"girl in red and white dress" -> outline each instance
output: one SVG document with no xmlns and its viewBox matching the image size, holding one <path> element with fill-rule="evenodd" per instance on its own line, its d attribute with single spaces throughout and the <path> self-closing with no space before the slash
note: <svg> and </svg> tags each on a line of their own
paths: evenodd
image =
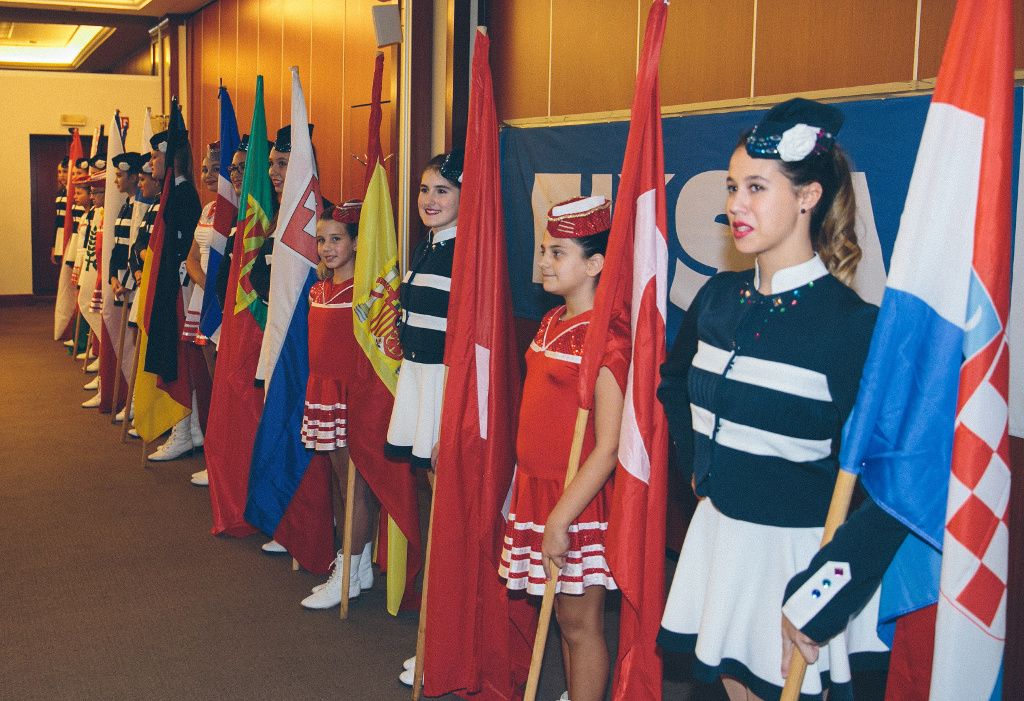
<svg viewBox="0 0 1024 701">
<path fill-rule="evenodd" d="M 317 225 L 318 275 L 321 280 L 312 286 L 309 295 L 308 333 L 309 371 L 301 436 L 306 448 L 329 453 L 337 485 L 345 485 L 350 467 L 348 433 L 350 403 L 355 403 L 357 430 L 363 435 L 371 432 L 363 419 L 372 417 L 375 407 L 380 406 L 378 420 L 380 452 L 383 453 L 383 434 L 391 407 L 390 392 L 376 380 L 375 372 L 355 338 L 352 307 L 354 270 L 361 201 L 352 200 L 337 206 L 327 206 Z M 350 567 L 349 598 L 354 598 L 373 585 L 371 554 L 373 516 L 376 510 L 376 501 L 364 478 L 357 469 L 355 476 L 355 489 L 353 509 L 352 556 Z M 301 602 L 303 607 L 314 609 L 330 608 L 340 604 L 343 551 L 339 550 L 330 578 Z M 386 397 L 372 396 L 378 386 Z M 339 513 L 335 523 L 343 523 Z"/>
<path fill-rule="evenodd" d="M 507 581 L 508 588 L 542 596 L 551 563 L 560 569 L 556 585 L 555 611 L 561 632 L 568 696 L 575 701 L 603 700 L 609 671 L 609 656 L 603 633 L 604 591 L 617 588 L 604 555 L 612 474 L 615 469 L 629 348 L 610 348 L 602 359 L 595 390 L 594 410 L 587 425 L 578 473 L 568 486 L 564 486 L 578 405 L 577 394 L 579 368 L 610 229 L 610 203 L 602 196 L 572 199 L 551 208 L 538 263 L 545 291 L 562 297 L 565 303 L 546 314 L 526 355 L 527 371 L 521 406 L 517 440 L 517 466 L 499 572 Z"/>
</svg>

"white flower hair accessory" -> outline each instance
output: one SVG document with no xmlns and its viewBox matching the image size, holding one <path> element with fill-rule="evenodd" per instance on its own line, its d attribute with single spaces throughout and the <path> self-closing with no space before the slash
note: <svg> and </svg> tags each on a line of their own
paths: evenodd
<svg viewBox="0 0 1024 701">
<path fill-rule="evenodd" d="M 784 131 L 778 144 L 777 149 L 780 159 L 787 162 L 801 161 L 814 151 L 821 129 L 802 123 L 795 125 Z"/>
</svg>

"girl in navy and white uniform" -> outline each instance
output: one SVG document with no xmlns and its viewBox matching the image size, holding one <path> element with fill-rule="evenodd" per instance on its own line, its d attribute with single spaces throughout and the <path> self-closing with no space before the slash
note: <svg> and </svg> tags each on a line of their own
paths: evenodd
<svg viewBox="0 0 1024 701">
<path fill-rule="evenodd" d="M 877 312 L 849 287 L 861 253 L 854 234 L 855 206 L 848 162 L 834 139 L 844 118 L 837 108 L 797 98 L 774 107 L 740 142 L 729 161 L 726 207 L 736 249 L 757 256 L 754 270 L 718 273 L 705 284 L 686 313 L 677 340 L 663 368 L 658 396 L 663 401 L 681 466 L 700 501 L 688 531 L 668 599 L 658 643 L 666 650 L 696 653 L 696 675 L 709 681 L 721 676 L 731 699 L 779 698 L 794 644 L 810 663 L 801 691 L 808 698 L 848 698 L 852 658 L 878 662 L 888 651 L 876 634 L 879 580 L 907 531 L 867 498 L 819 554 L 823 526 L 837 474 L 841 430 L 854 403 Z"/>
</svg>

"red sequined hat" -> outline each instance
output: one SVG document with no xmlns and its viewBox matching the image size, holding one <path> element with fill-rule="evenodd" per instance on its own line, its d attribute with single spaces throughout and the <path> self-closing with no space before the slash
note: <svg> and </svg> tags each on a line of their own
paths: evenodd
<svg viewBox="0 0 1024 701">
<path fill-rule="evenodd" d="M 332 219 L 345 224 L 358 224 L 361 210 L 362 202 L 357 199 L 352 199 L 338 205 L 336 205 L 332 213 Z"/>
<path fill-rule="evenodd" d="M 602 195 L 572 198 L 554 206 L 548 213 L 547 230 L 554 238 L 581 238 L 609 230 L 611 225 L 610 201 Z"/>
</svg>

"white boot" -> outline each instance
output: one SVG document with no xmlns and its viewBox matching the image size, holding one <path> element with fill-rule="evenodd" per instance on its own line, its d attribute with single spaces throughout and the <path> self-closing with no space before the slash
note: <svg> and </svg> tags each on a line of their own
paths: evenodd
<svg viewBox="0 0 1024 701">
<path fill-rule="evenodd" d="M 73 348 L 75 344 L 73 340 L 65 340 L 62 345 L 67 348 Z"/>
<path fill-rule="evenodd" d="M 97 376 L 83 386 L 83 390 L 91 391 L 95 391 L 99 389 L 99 376 Z"/>
<path fill-rule="evenodd" d="M 123 409 L 117 413 L 115 417 L 115 421 L 120 423 L 124 421 L 125 408 L 121 408 Z M 134 401 L 133 404 L 133 408 L 128 419 L 133 420 L 134 418 Z"/>
<path fill-rule="evenodd" d="M 362 552 L 358 574 L 359 583 L 362 590 L 368 590 L 372 588 L 374 581 L 374 574 L 372 566 L 372 542 L 366 544 Z"/>
<path fill-rule="evenodd" d="M 372 588 L 374 581 L 374 576 L 372 566 L 372 542 L 366 544 L 360 556 L 354 557 L 352 567 L 352 582 L 358 580 L 360 590 L 368 590 Z M 317 593 L 327 585 L 324 583 L 311 588 L 313 593 Z M 359 563 L 358 571 L 354 568 L 357 558 Z"/>
<path fill-rule="evenodd" d="M 273 539 L 260 546 L 262 551 L 269 554 L 282 554 L 287 553 L 286 548 L 275 540 Z"/>
<path fill-rule="evenodd" d="M 98 408 L 101 402 L 101 393 L 97 392 L 93 397 L 81 403 L 81 407 L 86 409 L 91 408 Z"/>
<path fill-rule="evenodd" d="M 87 352 L 83 351 L 75 355 L 74 359 L 77 360 L 85 360 L 86 356 L 86 353 Z"/>
<path fill-rule="evenodd" d="M 198 486 L 208 486 L 209 482 L 208 471 L 206 469 L 192 474 L 190 480 L 191 484 Z"/>
<path fill-rule="evenodd" d="M 99 371 L 100 367 L 100 360 L 98 357 L 90 363 L 86 368 L 86 372 L 91 373 L 95 373 Z"/>
<path fill-rule="evenodd" d="M 173 460 L 191 452 L 193 448 L 189 428 L 189 418 L 185 417 L 174 426 L 167 440 L 155 452 L 148 456 L 149 461 L 168 461 Z"/>
<path fill-rule="evenodd" d="M 323 587 L 306 597 L 300 604 L 304 607 L 310 609 L 324 609 L 339 605 L 341 601 L 341 595 L 344 555 L 342 551 L 338 551 L 331 575 Z M 349 586 L 349 600 L 358 597 L 361 591 L 358 574 L 361 555 L 351 556 Z"/>
<path fill-rule="evenodd" d="M 194 391 L 192 397 L 192 412 L 189 418 L 189 425 L 191 442 L 195 448 L 203 447 L 204 441 L 204 436 L 200 424 L 196 394 Z"/>
</svg>

